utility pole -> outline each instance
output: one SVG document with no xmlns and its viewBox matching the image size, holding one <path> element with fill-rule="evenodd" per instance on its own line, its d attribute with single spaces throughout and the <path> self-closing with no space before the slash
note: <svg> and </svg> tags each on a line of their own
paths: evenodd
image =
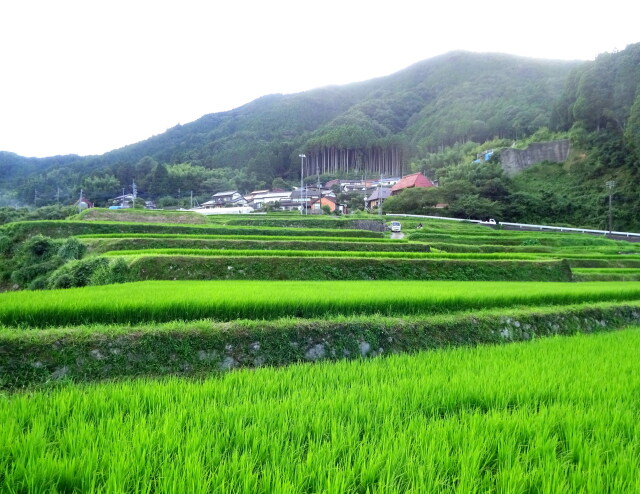
<svg viewBox="0 0 640 494">
<path fill-rule="evenodd" d="M 137 195 L 137 187 L 135 183 L 135 180 L 133 180 L 132 187 L 132 193 L 133 199 L 132 208 L 135 208 L 135 202 Z"/>
<path fill-rule="evenodd" d="M 193 192 L 191 189 L 190 194 L 190 209 L 193 209 Z"/>
<path fill-rule="evenodd" d="M 616 181 L 612 180 L 606 181 L 606 185 L 609 190 L 609 206 L 608 215 L 609 231 L 609 235 L 611 235 L 612 231 L 612 201 L 613 189 L 614 189 L 616 185 Z"/>
<path fill-rule="evenodd" d="M 301 213 L 302 214 L 306 214 L 306 204 L 302 203 L 303 198 L 303 194 L 304 180 L 303 181 L 304 173 L 304 160 L 307 156 L 304 154 L 298 154 L 301 159 L 301 178 L 300 195 L 301 203 L 303 204 L 304 212 L 302 210 Z"/>
<path fill-rule="evenodd" d="M 380 219 L 382 219 L 382 198 L 381 194 L 383 174 L 381 172 L 380 177 L 378 192 L 378 207 L 379 211 L 378 211 Z"/>
</svg>

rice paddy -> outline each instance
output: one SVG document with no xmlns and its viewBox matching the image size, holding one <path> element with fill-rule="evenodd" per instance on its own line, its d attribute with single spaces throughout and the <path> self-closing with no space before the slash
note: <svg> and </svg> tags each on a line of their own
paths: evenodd
<svg viewBox="0 0 640 494">
<path fill-rule="evenodd" d="M 640 423 L 638 419 L 640 380 L 640 327 L 600 334 L 539 338 L 553 334 L 611 329 L 639 320 L 640 286 L 640 279 L 640 245 L 584 235 L 502 231 L 476 225 L 427 220 L 418 233 L 412 220 L 402 221 L 406 239 L 391 240 L 380 232 L 352 230 L 359 221 L 284 216 L 208 218 L 194 226 L 100 221 L 25 222 L 0 229 L 5 238 L 22 239 L 39 232 L 59 239 L 74 236 L 89 247 L 88 257 L 100 256 L 133 270 L 143 258 L 173 279 L 192 269 L 190 262 L 240 271 L 276 269 L 276 263 L 326 265 L 329 258 L 339 258 L 328 270 L 331 280 L 298 280 L 148 281 L 65 289 L 0 293 L 0 365 L 15 381 L 0 375 L 0 421 L 0 492 L 280 493 L 321 492 L 331 493 L 640 492 Z M 375 280 L 377 265 L 399 266 L 402 259 L 409 263 L 463 263 L 467 280 L 491 262 L 498 269 L 512 261 L 520 281 L 498 282 Z M 527 264 L 559 265 L 578 282 L 534 282 Z M 410 354 L 390 354 L 451 345 L 506 342 L 518 339 L 531 341 L 507 345 L 449 348 Z M 316 363 L 227 371 L 246 364 L 258 367 L 308 360 Z M 133 215 L 134 221 L 162 221 L 163 214 Z M 345 281 L 362 263 L 370 265 L 356 281 Z M 253 359 L 260 346 L 274 358 Z M 183 264 L 160 261 L 172 257 L 190 260 Z M 167 222 L 182 216 L 166 213 Z"/>
<path fill-rule="evenodd" d="M 558 305 L 591 302 L 640 300 L 640 282 L 619 283 L 595 282 L 577 284 L 545 282 L 480 282 L 352 281 L 311 282 L 307 281 L 151 281 L 134 283 L 37 292 L 37 296 L 30 292 L 0 293 L 0 323 L 12 326 L 50 326 L 70 324 L 157 322 L 209 318 L 225 321 L 236 319 L 274 319 L 284 317 L 329 317 L 339 315 L 371 314 L 394 315 L 431 314 L 502 307 L 541 305 Z"/>
<path fill-rule="evenodd" d="M 479 259 L 504 260 L 519 259 L 530 260 L 543 257 L 534 254 L 506 253 L 473 254 L 463 253 L 419 252 L 358 251 L 316 250 L 286 250 L 272 249 L 268 250 L 250 249 L 194 249 L 167 248 L 163 249 L 120 250 L 104 252 L 106 256 L 156 255 L 181 256 L 185 255 L 200 256 L 223 256 L 246 257 L 267 256 L 290 257 L 343 257 L 376 258 L 423 259 Z"/>
<path fill-rule="evenodd" d="M 539 340 L 523 344 L 436 351 L 371 360 L 291 366 L 286 368 L 235 372 L 219 377 L 194 380 L 174 378 L 132 380 L 110 383 L 66 386 L 5 396 L 0 400 L 0 490 L 7 492 L 93 492 L 232 493 L 313 492 L 340 493 L 381 492 L 412 493 L 559 492 L 637 492 L 640 488 L 640 423 L 638 419 L 640 372 L 636 349 L 640 346 L 640 328 L 620 332 Z"/>
</svg>

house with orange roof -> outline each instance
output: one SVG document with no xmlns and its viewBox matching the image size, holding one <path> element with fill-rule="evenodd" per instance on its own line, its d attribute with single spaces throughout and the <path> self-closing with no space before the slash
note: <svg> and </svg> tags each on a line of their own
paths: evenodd
<svg viewBox="0 0 640 494">
<path fill-rule="evenodd" d="M 435 187 L 434 183 L 421 173 L 420 172 L 412 174 L 402 177 L 391 189 L 391 196 L 396 195 L 400 193 L 404 190 L 409 188 L 428 187 Z"/>
</svg>

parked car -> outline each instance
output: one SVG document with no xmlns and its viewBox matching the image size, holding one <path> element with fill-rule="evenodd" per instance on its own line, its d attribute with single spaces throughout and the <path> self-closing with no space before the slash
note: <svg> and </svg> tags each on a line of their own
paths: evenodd
<svg viewBox="0 0 640 494">
<path fill-rule="evenodd" d="M 401 230 L 401 223 L 397 221 L 392 221 L 391 224 L 391 231 L 394 232 L 400 232 Z"/>
</svg>

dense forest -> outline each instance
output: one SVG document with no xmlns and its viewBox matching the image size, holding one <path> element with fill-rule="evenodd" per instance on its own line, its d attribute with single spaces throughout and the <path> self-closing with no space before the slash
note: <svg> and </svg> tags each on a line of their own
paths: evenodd
<svg viewBox="0 0 640 494">
<path fill-rule="evenodd" d="M 391 201 L 387 208 L 426 213 L 436 202 L 449 204 L 448 213 L 464 217 L 486 217 L 603 227 L 606 215 L 607 181 L 615 181 L 616 227 L 639 229 L 637 184 L 640 152 L 640 43 L 615 53 L 606 53 L 589 62 L 566 62 L 529 59 L 506 55 L 457 52 L 426 60 L 390 76 L 344 86 L 323 88 L 298 94 L 265 96 L 232 111 L 208 115 L 154 137 L 99 156 L 69 156 L 35 159 L 0 151 L 0 203 L 36 206 L 73 203 L 82 188 L 97 205 L 130 189 L 134 179 L 140 195 L 168 205 L 183 202 L 192 192 L 201 199 L 224 189 L 249 190 L 299 182 L 301 163 L 309 181 L 331 177 L 397 175 L 421 170 L 441 183 L 439 189 Z M 572 154 L 563 165 L 543 163 L 511 178 L 502 173 L 497 152 L 490 162 L 480 166 L 472 164 L 476 154 L 490 148 L 523 147 L 529 142 L 559 138 L 571 138 Z"/>
</svg>

